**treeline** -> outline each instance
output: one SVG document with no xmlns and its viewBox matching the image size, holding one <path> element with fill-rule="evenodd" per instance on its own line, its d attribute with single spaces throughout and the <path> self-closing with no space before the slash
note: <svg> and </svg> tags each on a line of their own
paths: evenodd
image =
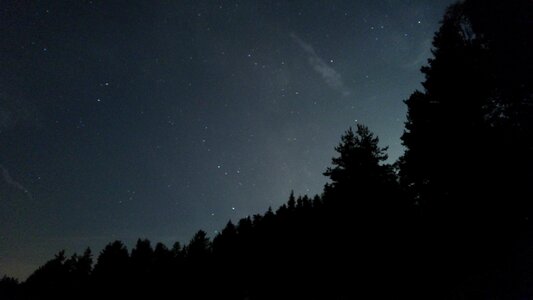
<svg viewBox="0 0 533 300">
<path fill-rule="evenodd" d="M 230 221 L 219 234 L 210 240 L 204 231 L 198 231 L 186 246 L 177 242 L 170 248 L 161 243 L 153 245 L 147 240 L 140 239 L 130 252 L 120 240 L 110 243 L 102 250 L 93 265 L 93 256 L 88 248 L 82 256 L 75 254 L 68 258 L 63 251 L 32 274 L 25 282 L 19 284 L 6 277 L 2 282 L 4 293 L 24 299 L 95 299 L 113 297 L 134 299 L 171 296 L 178 299 L 333 299 L 360 294 L 362 288 L 370 290 L 371 284 L 378 294 L 380 287 L 374 282 L 390 264 L 401 264 L 397 245 L 405 242 L 405 225 L 397 226 L 408 211 L 405 205 L 394 204 L 400 189 L 391 166 L 379 164 L 386 157 L 378 146 L 378 141 L 366 127 L 358 125 L 356 131 L 348 130 L 338 148 L 339 156 L 327 173 L 332 179 L 323 195 L 314 197 L 290 195 L 288 201 L 276 210 L 240 219 L 235 225 Z M 367 202 L 347 206 L 343 198 L 351 195 L 340 195 L 341 190 L 350 191 L 349 184 L 354 176 L 366 181 L 357 193 L 369 197 Z M 374 161 L 360 165 L 361 159 L 373 157 L 380 152 Z M 383 199 L 390 199 L 390 205 L 384 203 L 377 205 Z M 356 288 L 353 281 L 357 277 L 358 284 L 366 283 Z"/>
<path fill-rule="evenodd" d="M 359 125 L 346 131 L 336 149 L 338 153 L 324 174 L 330 179 L 321 195 L 313 197 L 291 195 L 287 203 L 276 209 L 231 223 L 211 240 L 200 230 L 186 245 L 174 244 L 172 248 L 142 240 L 130 251 L 118 240 L 103 249 L 94 262 L 90 251 L 69 257 L 63 252 L 37 270 L 24 283 L 5 276 L 0 282 L 0 299 L 90 299 L 109 298 L 134 299 L 164 297 L 179 299 L 402 299 L 533 299 L 533 111 L 533 63 L 531 57 L 533 30 L 533 1 L 466 0 L 450 6 L 433 41 L 433 57 L 422 70 L 425 75 L 423 90 L 414 92 L 405 102 L 408 109 L 405 131 L 402 137 L 406 152 L 395 164 L 386 164 L 386 151 L 366 126 Z"/>
</svg>

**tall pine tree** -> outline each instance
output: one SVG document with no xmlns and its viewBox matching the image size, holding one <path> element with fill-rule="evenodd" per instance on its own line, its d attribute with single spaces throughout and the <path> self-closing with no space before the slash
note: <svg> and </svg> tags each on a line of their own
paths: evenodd
<svg viewBox="0 0 533 300">
<path fill-rule="evenodd" d="M 407 101 L 408 113 L 406 127 L 402 139 L 407 151 L 400 160 L 402 184 L 425 209 L 447 218 L 451 215 L 463 217 L 470 220 L 484 218 L 488 221 L 493 219 L 495 214 L 505 214 L 505 219 L 529 215 L 528 205 L 519 194 L 529 194 L 527 181 L 531 179 L 533 120 L 531 69 L 532 65 L 530 50 L 532 28 L 530 19 L 532 5 L 530 1 L 486 1 L 468 0 L 455 4 L 449 8 L 433 41 L 433 57 L 421 71 L 425 74 L 424 91 L 415 91 Z"/>
</svg>

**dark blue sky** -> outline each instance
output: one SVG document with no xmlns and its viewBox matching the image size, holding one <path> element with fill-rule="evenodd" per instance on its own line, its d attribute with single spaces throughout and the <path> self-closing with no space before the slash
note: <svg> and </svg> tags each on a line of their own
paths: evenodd
<svg viewBox="0 0 533 300">
<path fill-rule="evenodd" d="M 319 194 L 326 180 L 322 173 L 329 164 L 342 133 L 357 122 L 366 123 L 380 138 L 383 146 L 389 145 L 392 162 L 403 152 L 400 141 L 406 109 L 402 101 L 419 86 L 422 79 L 419 69 L 430 55 L 431 40 L 449 0 L 303 1 L 176 1 L 172 3 L 151 1 L 1 1 L 0 9 L 0 272 L 23 278 L 62 248 L 70 255 L 90 245 L 96 255 L 107 242 L 120 238 L 129 245 L 140 236 L 171 245 L 175 241 L 186 242 L 197 229 L 204 229 L 212 235 L 229 220 L 263 212 L 270 206 L 275 208 L 286 200 L 291 190 L 298 194 Z"/>
</svg>

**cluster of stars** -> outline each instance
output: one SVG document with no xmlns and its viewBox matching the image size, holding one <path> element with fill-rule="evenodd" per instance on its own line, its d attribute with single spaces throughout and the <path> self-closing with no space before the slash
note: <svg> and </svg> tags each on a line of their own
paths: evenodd
<svg viewBox="0 0 533 300">
<path fill-rule="evenodd" d="M 66 187 L 63 195 L 48 194 L 66 203 L 81 193 L 94 201 L 107 201 L 116 210 L 108 212 L 111 220 L 123 218 L 138 228 L 145 226 L 143 214 L 180 215 L 166 223 L 189 230 L 199 226 L 191 215 L 198 215 L 219 228 L 219 220 L 242 217 L 244 213 L 260 213 L 265 204 L 279 205 L 292 187 L 300 192 L 315 191 L 323 186 L 322 167 L 334 145 L 333 138 L 358 118 L 365 122 L 374 118 L 364 112 L 378 110 L 375 95 L 389 90 L 390 69 L 397 68 L 395 43 L 406 46 L 406 52 L 413 50 L 429 20 L 419 11 L 398 18 L 379 4 L 364 4 L 365 9 L 353 9 L 360 1 L 346 1 L 346 8 L 325 3 L 323 12 L 303 0 L 272 4 L 273 13 L 255 12 L 262 2 L 245 2 L 207 7 L 188 3 L 190 10 L 164 9 L 180 7 L 180 1 L 173 4 L 158 3 L 149 17 L 137 9 L 143 4 L 120 6 L 125 10 L 105 11 L 119 6 L 98 2 L 87 10 L 76 11 L 81 5 L 59 5 L 50 10 L 37 5 L 39 12 L 31 15 L 39 26 L 32 34 L 24 25 L 24 18 L 17 19 L 10 30 L 29 34 L 6 41 L 15 45 L 13 78 L 4 84 L 13 91 L 29 83 L 21 98 L 43 99 L 43 127 L 52 125 L 58 139 L 39 146 L 39 165 L 56 172 L 39 183 L 30 175 L 30 184 Z M 67 153 L 77 159 L 58 159 L 51 150 L 63 142 Z M 131 24 L 117 24 L 94 15 L 111 12 Z M 147 211 L 140 212 L 135 220 L 128 219 L 129 207 L 143 206 Z M 387 6 L 406 9 L 405 3 L 385 0 Z M 86 170 L 87 177 L 71 178 L 77 169 Z M 31 64 L 17 62 L 22 51 Z M 401 120 L 394 115 L 389 118 L 397 129 Z M 15 157 L 19 154 L 3 150 L 2 157 Z M 390 102 L 383 102 L 378 109 L 394 107 Z M 72 180 L 77 183 L 73 189 L 64 183 Z M 38 155 L 30 153 L 25 156 L 29 161 Z M 60 33 L 51 31 L 56 28 L 67 28 Z M 182 14 L 189 26 L 184 30 Z M 63 25 L 63 21 L 72 22 L 73 27 Z M 47 216 L 57 207 L 48 207 Z M 87 234 L 90 229 L 84 228 L 79 234 Z M 408 87 L 410 81 L 397 83 Z M 35 167 L 28 163 L 20 169 Z M 106 227 L 107 237 L 113 231 Z M 387 70 L 380 70 L 381 61 Z M 84 180 L 91 182 L 82 187 Z"/>
</svg>

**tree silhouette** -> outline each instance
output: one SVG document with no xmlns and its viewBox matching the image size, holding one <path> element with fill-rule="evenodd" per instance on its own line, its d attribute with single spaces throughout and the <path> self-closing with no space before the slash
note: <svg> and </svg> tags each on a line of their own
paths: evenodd
<svg viewBox="0 0 533 300">
<path fill-rule="evenodd" d="M 209 239 L 206 232 L 200 229 L 193 237 L 185 249 L 185 253 L 188 260 L 195 262 L 200 262 L 206 259 L 210 252 L 211 247 Z"/>
<path fill-rule="evenodd" d="M 116 297 L 120 295 L 124 295 L 126 291 L 130 291 L 128 287 L 131 275 L 130 258 L 127 248 L 121 241 L 114 241 L 106 246 L 101 252 L 94 267 L 93 274 L 93 279 L 96 288 L 95 293 L 100 296 L 105 295 Z"/>
<path fill-rule="evenodd" d="M 497 279 L 504 269 L 510 270 L 517 267 L 508 265 L 510 257 L 515 256 L 530 225 L 525 223 L 531 214 L 531 183 L 532 149 L 531 144 L 533 112 L 532 108 L 531 55 L 525 47 L 531 44 L 531 17 L 533 5 L 530 1 L 488 1 L 468 0 L 453 5 L 449 8 L 433 41 L 433 57 L 422 70 L 425 75 L 424 90 L 415 92 L 405 102 L 408 108 L 406 128 L 402 138 L 406 151 L 399 163 L 401 184 L 414 202 L 420 205 L 424 220 L 422 234 L 426 236 L 429 247 L 424 255 L 439 255 L 444 258 L 431 267 L 442 269 L 438 277 L 442 285 L 454 286 L 467 292 L 463 285 L 470 285 L 470 292 L 478 288 L 487 292 L 487 281 L 499 282 L 493 285 L 503 288 L 502 281 Z M 466 279 L 461 273 L 471 277 Z"/>
<path fill-rule="evenodd" d="M 69 273 L 67 283 L 66 281 L 65 287 L 70 295 L 76 294 L 79 299 L 87 299 L 90 291 L 90 277 L 92 269 L 93 260 L 92 255 L 90 248 L 87 248 L 83 255 L 79 256 L 75 253 L 67 260 L 66 260 L 64 264 Z"/>
<path fill-rule="evenodd" d="M 407 149 L 403 158 L 402 179 L 404 185 L 416 190 L 422 200 L 434 204 L 459 198 L 462 193 L 458 190 L 464 190 L 473 171 L 478 169 L 478 154 L 474 151 L 483 151 L 480 132 L 484 126 L 483 108 L 486 104 L 487 95 L 485 87 L 489 81 L 488 75 L 482 62 L 485 52 L 476 39 L 466 18 L 462 4 L 455 4 L 449 8 L 433 41 L 433 51 L 434 58 L 429 60 L 429 65 L 421 69 L 426 78 L 423 84 L 425 92 L 416 91 L 406 102 L 408 109 L 408 119 L 402 140 Z"/>
<path fill-rule="evenodd" d="M 379 138 L 374 136 L 366 126 L 358 124 L 355 133 L 350 127 L 341 138 L 341 143 L 334 149 L 338 152 L 339 156 L 332 159 L 332 167 L 327 168 L 323 175 L 330 177 L 331 182 L 325 186 L 324 195 L 326 199 L 345 202 L 340 204 L 343 212 L 361 214 L 361 216 L 372 214 L 372 210 L 378 209 L 379 204 L 385 202 L 388 197 L 380 192 L 390 189 L 391 185 L 395 184 L 396 179 L 391 165 L 382 163 L 388 158 L 386 153 L 387 147 L 383 148 L 379 146 Z"/>
<path fill-rule="evenodd" d="M 24 282 L 25 296 L 32 299 L 49 299 L 49 297 L 53 297 L 61 299 L 66 299 L 70 285 L 70 273 L 73 259 L 67 260 L 65 255 L 65 251 L 63 250 L 56 254 L 54 258 L 46 263 L 29 276 L 27 280 Z"/>
<path fill-rule="evenodd" d="M 380 163 L 388 158 L 386 152 L 387 148 L 378 147 L 379 139 L 372 134 L 366 126 L 358 124 L 355 134 L 351 127 L 345 133 L 341 138 L 341 143 L 334 149 L 339 153 L 339 157 L 333 158 L 332 163 L 334 167 L 329 167 L 324 174 L 332 180 L 332 185 L 336 188 L 341 188 L 342 185 L 349 184 L 358 179 L 365 177 L 365 172 L 373 173 L 377 173 L 380 168 Z"/>
<path fill-rule="evenodd" d="M 72 271 L 82 281 L 90 275 L 92 271 L 93 258 L 92 257 L 92 252 L 90 248 L 87 248 L 82 256 L 76 256 L 76 258 L 75 262 L 73 266 L 73 271 Z"/>
<path fill-rule="evenodd" d="M 483 214 L 493 223 L 494 215 L 505 216 L 507 223 L 518 214 L 524 217 L 529 208 L 519 195 L 532 194 L 526 181 L 531 180 L 532 142 L 533 128 L 531 121 L 533 115 L 531 71 L 531 56 L 526 47 L 531 44 L 531 27 L 528 18 L 533 11 L 531 2 L 522 0 L 509 2 L 472 0 L 455 4 L 449 8 L 433 41 L 433 59 L 421 70 L 425 74 L 424 91 L 415 91 L 407 101 L 408 113 L 405 133 L 402 138 L 406 151 L 401 160 L 401 179 L 403 186 L 413 194 L 415 199 L 428 209 L 443 215 L 453 215 L 467 219 L 479 219 Z M 487 186 L 493 187 L 489 192 Z"/>
<path fill-rule="evenodd" d="M 150 241 L 146 239 L 142 240 L 143 239 L 138 239 L 136 246 L 132 249 L 131 254 L 131 264 L 133 269 L 134 269 L 138 276 L 145 276 L 151 273 L 150 269 L 153 263 L 154 250 L 152 249 Z"/>
<path fill-rule="evenodd" d="M 3 276 L 0 280 L 0 298 L 9 300 L 13 299 L 17 299 L 17 294 L 18 296 L 19 292 L 20 285 L 17 279 L 11 277 L 5 276 Z"/>
</svg>

